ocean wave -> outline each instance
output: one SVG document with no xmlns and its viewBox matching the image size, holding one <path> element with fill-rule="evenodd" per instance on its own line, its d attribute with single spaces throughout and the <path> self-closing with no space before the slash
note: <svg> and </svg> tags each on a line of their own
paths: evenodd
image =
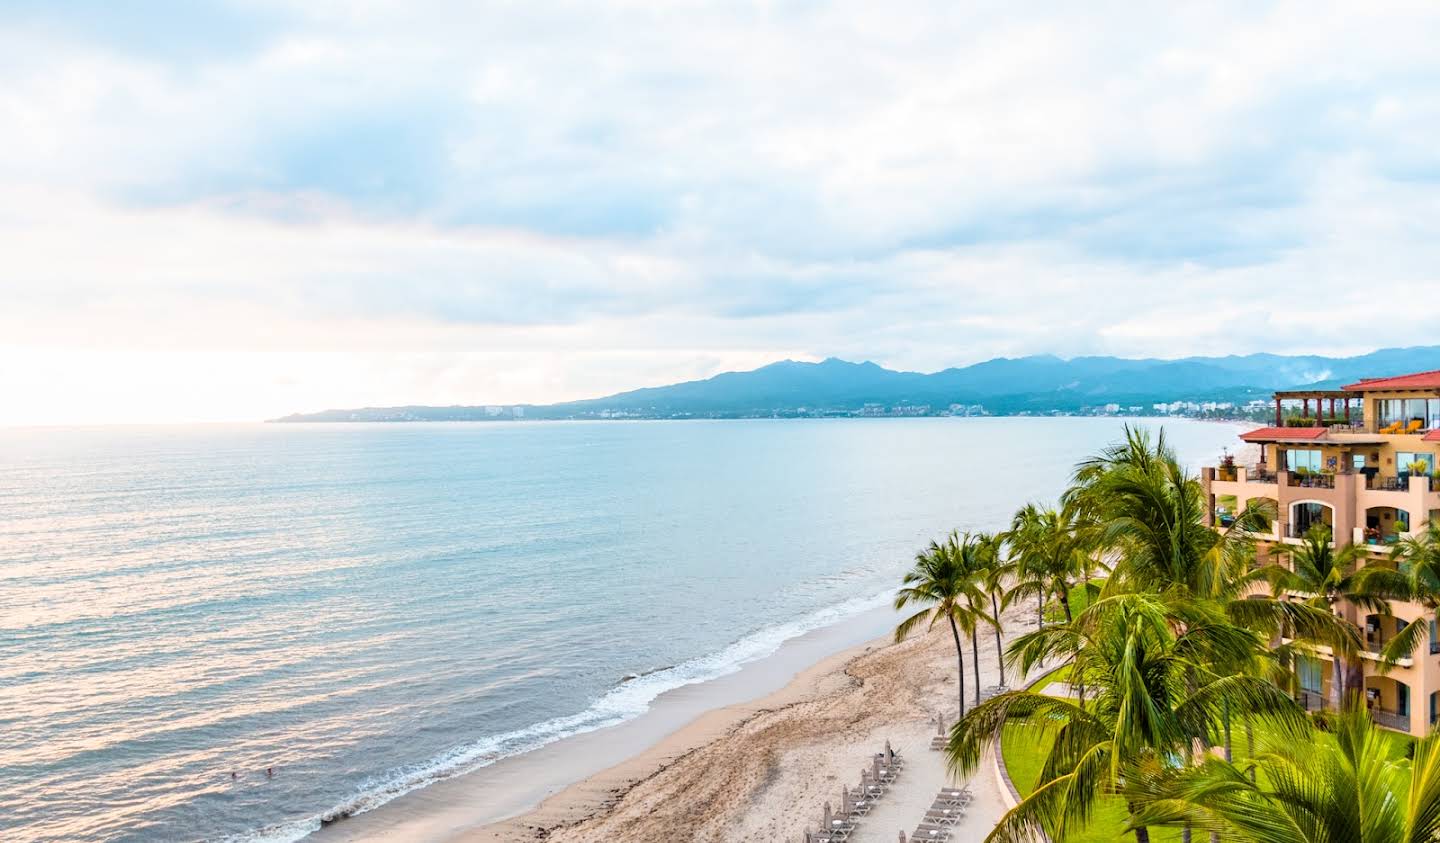
<svg viewBox="0 0 1440 843">
<path fill-rule="evenodd" d="M 795 620 L 764 627 L 741 638 L 718 651 L 668 667 L 623 679 L 583 711 L 461 745 L 425 762 L 395 769 L 362 784 L 354 796 L 313 817 L 272 826 L 227 838 L 228 843 L 293 843 L 321 829 L 323 825 L 370 811 L 411 791 L 532 751 L 565 738 L 617 725 L 644 714 L 660 694 L 688 685 L 710 681 L 734 673 L 747 664 L 774 654 L 785 642 L 857 614 L 886 605 L 893 595 L 893 589 L 853 599 L 812 612 Z"/>
</svg>

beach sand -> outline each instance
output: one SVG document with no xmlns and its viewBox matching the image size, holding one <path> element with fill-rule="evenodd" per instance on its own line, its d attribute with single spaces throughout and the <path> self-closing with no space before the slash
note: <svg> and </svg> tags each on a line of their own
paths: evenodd
<svg viewBox="0 0 1440 843">
<path fill-rule="evenodd" d="M 957 706 L 955 649 L 947 626 L 896 645 L 881 638 L 822 660 L 769 696 L 707 712 L 639 754 L 571 785 L 525 814 L 483 826 L 474 821 L 480 809 L 505 783 L 474 773 L 433 785 L 377 810 L 339 823 L 318 835 L 320 840 L 456 840 L 468 843 L 512 843 L 541 840 L 557 843 L 604 843 L 674 839 L 721 842 L 799 840 L 805 828 L 817 829 L 826 800 L 838 806 L 841 788 L 857 785 L 861 769 L 888 739 L 909 760 L 899 781 L 851 839 L 858 842 L 895 840 L 902 827 L 909 836 L 942 785 L 959 783 L 948 777 L 940 754 L 928 750 L 937 710 L 953 721 Z M 979 840 L 990 830 L 1006 804 L 988 758 L 971 779 L 976 802 L 952 839 Z M 982 688 L 997 683 L 995 639 L 983 628 L 979 640 Z M 1033 626 L 1034 611 L 1018 606 L 1005 617 L 1011 631 Z M 974 703 L 974 678 L 969 641 L 965 642 L 967 705 Z M 555 763 L 540 750 L 514 762 L 540 764 Z M 510 779 L 522 783 L 526 776 L 512 766 Z"/>
</svg>

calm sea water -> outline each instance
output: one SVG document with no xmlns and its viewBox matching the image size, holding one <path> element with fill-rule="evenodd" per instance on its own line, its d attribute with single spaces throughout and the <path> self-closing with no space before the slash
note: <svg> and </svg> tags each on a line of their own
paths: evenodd
<svg viewBox="0 0 1440 843">
<path fill-rule="evenodd" d="M 573 734 L 637 716 L 663 690 L 725 674 L 803 632 L 881 603 L 916 548 L 952 527 L 997 529 L 1022 502 L 1057 495 L 1074 462 L 1120 435 L 1120 421 L 1078 419 L 918 419 L 896 420 L 207 427 L 0 431 L 0 840 L 295 839 L 314 829 L 325 812 L 368 808 L 425 783 Z M 1235 441 L 1232 426 L 1171 421 L 1166 430 L 1192 465 Z"/>
</svg>

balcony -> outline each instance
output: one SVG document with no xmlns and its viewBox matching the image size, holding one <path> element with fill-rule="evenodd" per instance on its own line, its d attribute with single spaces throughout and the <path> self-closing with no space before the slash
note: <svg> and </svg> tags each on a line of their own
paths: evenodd
<svg viewBox="0 0 1440 843">
<path fill-rule="evenodd" d="M 1287 543 L 1297 544 L 1306 539 L 1309 529 L 1317 525 L 1312 523 L 1304 526 L 1303 527 L 1292 520 L 1286 524 L 1285 534 L 1285 538 L 1290 541 Z M 1332 538 L 1328 545 L 1333 548 L 1337 546 L 1332 534 Z M 1328 530 L 1333 529 L 1329 523 L 1325 521 L 1324 525 Z"/>
<path fill-rule="evenodd" d="M 1366 484 L 1366 490 L 1383 491 L 1392 491 L 1407 492 L 1409 488 L 1409 476 L 1391 476 L 1367 475 Z"/>
<path fill-rule="evenodd" d="M 1279 481 L 1276 473 L 1267 469 L 1262 466 L 1255 466 L 1246 468 L 1245 477 L 1246 482 L 1275 484 Z"/>
<path fill-rule="evenodd" d="M 1373 721 L 1380 726 L 1406 733 L 1410 732 L 1410 715 L 1383 709 L 1378 706 L 1371 706 L 1369 712 Z"/>
<path fill-rule="evenodd" d="M 1313 473 L 1302 474 L 1295 472 L 1287 473 L 1289 487 L 1335 489 L 1335 474 Z"/>
<path fill-rule="evenodd" d="M 1303 689 L 1294 697 L 1296 703 L 1300 705 L 1304 711 L 1309 712 L 1324 710 L 1327 706 L 1327 699 L 1319 691 Z"/>
</svg>

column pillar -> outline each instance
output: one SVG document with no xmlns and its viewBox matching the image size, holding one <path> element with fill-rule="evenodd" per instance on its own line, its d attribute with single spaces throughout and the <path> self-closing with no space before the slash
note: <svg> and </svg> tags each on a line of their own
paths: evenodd
<svg viewBox="0 0 1440 843">
<path fill-rule="evenodd" d="M 1279 428 L 1282 424 L 1282 416 L 1281 399 L 1277 397 L 1275 400 L 1275 426 Z"/>
</svg>

